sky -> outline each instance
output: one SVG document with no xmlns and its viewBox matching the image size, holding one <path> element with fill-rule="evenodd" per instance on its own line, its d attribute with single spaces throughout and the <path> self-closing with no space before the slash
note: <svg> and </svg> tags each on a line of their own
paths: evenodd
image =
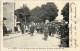
<svg viewBox="0 0 80 51">
<path fill-rule="evenodd" d="M 18 1 L 16 2 L 15 3 L 15 10 L 20 8 L 24 5 L 22 4 L 26 4 L 27 8 L 28 6 L 30 10 L 35 8 L 37 6 L 41 7 L 42 4 L 46 4 L 47 2 L 51 2 L 55 3 L 59 10 L 58 14 L 59 16 L 55 19 L 58 20 L 62 20 L 63 18 L 63 16 L 59 14 L 61 14 L 61 11 L 67 2 L 68 1 L 24 1 L 26 2 L 22 1 Z"/>
</svg>

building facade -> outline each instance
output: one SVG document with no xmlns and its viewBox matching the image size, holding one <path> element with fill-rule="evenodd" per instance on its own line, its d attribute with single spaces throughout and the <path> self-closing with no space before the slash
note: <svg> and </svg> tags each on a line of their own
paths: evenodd
<svg viewBox="0 0 80 51">
<path fill-rule="evenodd" d="M 15 24 L 14 17 L 15 19 L 14 14 L 14 3 L 10 3 L 12 2 L 8 3 L 10 2 L 4 2 L 3 5 L 3 17 L 4 17 L 7 19 L 4 21 L 4 25 L 5 24 L 7 28 L 12 30 L 13 33 L 14 31 Z"/>
</svg>

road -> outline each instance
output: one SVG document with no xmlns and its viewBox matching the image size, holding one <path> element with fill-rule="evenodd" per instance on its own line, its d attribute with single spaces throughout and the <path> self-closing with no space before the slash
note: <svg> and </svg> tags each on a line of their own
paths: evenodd
<svg viewBox="0 0 80 51">
<path fill-rule="evenodd" d="M 48 40 L 46 41 L 42 39 L 44 36 L 43 34 L 40 34 L 36 32 L 35 31 L 34 36 L 30 36 L 30 34 L 26 33 L 27 34 L 23 34 L 19 36 L 8 39 L 4 39 L 3 42 L 3 46 L 6 48 L 14 48 L 12 47 L 21 48 L 47 48 L 60 47 L 58 46 L 60 43 L 60 39 L 56 38 L 56 36 L 52 37 L 48 36 Z M 15 35 L 14 34 L 14 36 L 15 36 Z M 5 38 L 5 37 L 4 36 L 4 38 Z"/>
</svg>

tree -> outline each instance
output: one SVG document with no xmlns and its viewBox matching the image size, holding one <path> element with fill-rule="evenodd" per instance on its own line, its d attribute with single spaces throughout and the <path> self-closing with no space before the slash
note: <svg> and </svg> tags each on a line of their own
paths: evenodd
<svg viewBox="0 0 80 51">
<path fill-rule="evenodd" d="M 44 4 L 40 7 L 37 6 L 37 7 L 31 10 L 32 15 L 31 13 L 32 16 L 32 19 L 36 22 L 45 22 L 45 20 L 53 21 L 58 15 L 58 10 L 56 5 L 52 2 L 48 2 L 47 4 Z"/>
<path fill-rule="evenodd" d="M 30 19 L 35 22 L 41 22 L 40 15 L 41 17 L 41 13 L 39 12 L 41 12 L 41 8 L 37 6 L 36 8 L 35 6 L 35 8 L 31 10 L 31 18 Z"/>
<path fill-rule="evenodd" d="M 52 2 L 49 2 L 45 5 L 43 5 L 41 6 L 44 14 L 45 15 L 45 19 L 49 19 L 47 20 L 52 21 L 58 16 L 58 10 L 56 5 Z"/>
<path fill-rule="evenodd" d="M 17 20 L 21 22 L 22 19 L 22 22 L 25 22 L 25 17 L 27 22 L 27 20 L 28 20 L 30 15 L 30 11 L 28 7 L 23 5 L 23 7 L 19 9 L 15 10 L 15 15 L 17 16 Z"/>
<path fill-rule="evenodd" d="M 15 15 L 17 16 L 17 20 L 21 23 L 20 25 L 22 33 L 23 35 L 24 33 L 24 24 L 25 26 L 25 31 L 26 29 L 26 25 L 29 21 L 30 11 L 28 7 L 24 5 L 23 6 L 23 7 L 19 9 L 15 10 Z"/>
<path fill-rule="evenodd" d="M 61 13 L 62 14 L 64 18 L 63 17 L 64 20 L 69 22 L 69 3 L 66 3 L 66 4 L 62 10 Z"/>
</svg>

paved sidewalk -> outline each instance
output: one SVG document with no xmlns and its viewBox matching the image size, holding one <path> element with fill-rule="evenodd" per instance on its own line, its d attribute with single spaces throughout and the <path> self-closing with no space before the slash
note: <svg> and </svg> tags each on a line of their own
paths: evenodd
<svg viewBox="0 0 80 51">
<path fill-rule="evenodd" d="M 25 35 L 20 33 L 15 33 L 13 34 L 9 34 L 9 36 L 4 36 L 3 39 L 5 40 L 15 38 Z M 25 34 L 27 34 L 26 32 Z"/>
</svg>

